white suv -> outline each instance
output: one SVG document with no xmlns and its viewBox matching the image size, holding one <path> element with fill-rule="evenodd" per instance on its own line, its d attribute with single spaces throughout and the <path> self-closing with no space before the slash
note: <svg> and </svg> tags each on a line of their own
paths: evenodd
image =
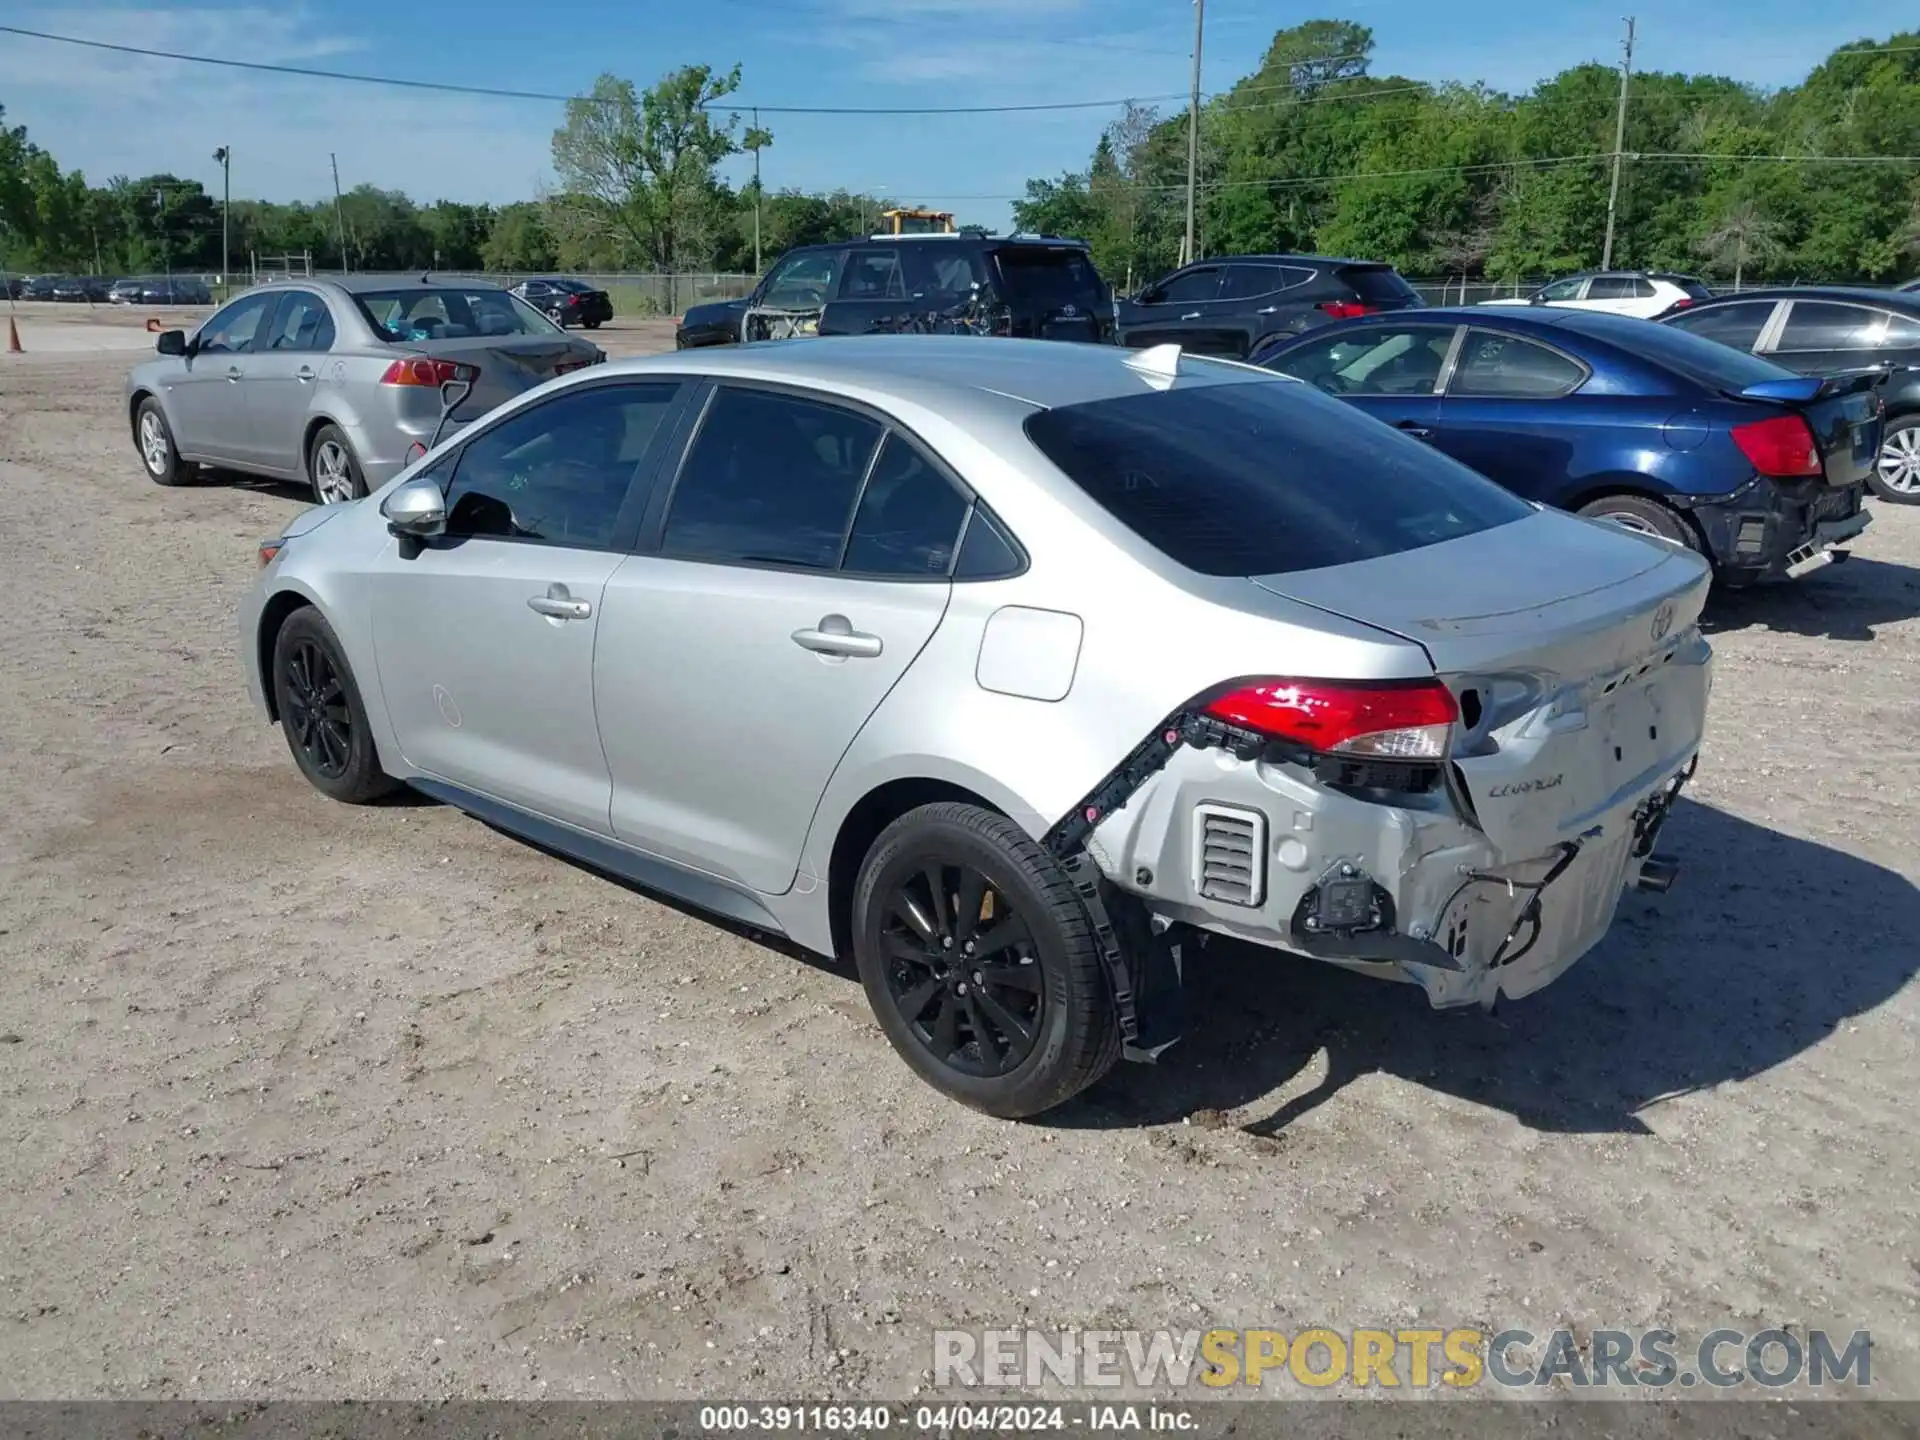
<svg viewBox="0 0 1920 1440">
<path fill-rule="evenodd" d="M 1712 291 L 1697 278 L 1668 272 L 1610 271 L 1571 276 L 1552 282 L 1529 296 L 1481 302 L 1492 305 L 1542 305 L 1608 312 L 1651 319 L 1673 309 L 1712 297 Z"/>
</svg>

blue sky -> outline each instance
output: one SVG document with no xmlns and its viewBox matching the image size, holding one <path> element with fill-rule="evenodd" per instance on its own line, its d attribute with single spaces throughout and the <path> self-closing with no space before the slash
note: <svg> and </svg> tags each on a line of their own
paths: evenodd
<svg viewBox="0 0 1920 1440">
<path fill-rule="evenodd" d="M 974 105 L 1185 94 L 1193 17 L 1190 0 L 548 0 L 538 6 L 474 0 L 352 0 L 132 5 L 0 0 L 0 23 L 178 51 L 558 93 L 581 91 L 604 69 L 647 83 L 682 63 L 742 64 L 745 105 Z M 95 179 L 168 170 L 219 187 L 214 147 L 232 146 L 235 197 L 317 198 L 330 193 L 329 152 L 337 154 L 343 186 L 368 182 L 431 198 L 502 202 L 534 196 L 551 181 L 548 146 L 560 107 L 252 74 L 129 57 L 0 35 L 0 103 L 64 164 Z M 1512 90 L 1590 58 L 1616 62 L 1624 9 L 1639 9 L 1639 67 L 1717 72 L 1770 87 L 1796 81 L 1835 44 L 1896 28 L 1890 15 L 1871 31 L 1862 11 L 1787 0 L 1465 0 L 1365 0 L 1304 6 L 1296 0 L 1209 0 L 1204 86 L 1221 89 L 1252 68 L 1275 28 L 1320 15 L 1373 27 L 1376 73 L 1486 82 Z M 1083 165 L 1107 111 L 1006 116 L 886 117 L 762 116 L 777 138 L 763 158 L 768 187 L 858 188 L 958 211 L 963 219 L 1003 227 L 1026 178 Z"/>
</svg>

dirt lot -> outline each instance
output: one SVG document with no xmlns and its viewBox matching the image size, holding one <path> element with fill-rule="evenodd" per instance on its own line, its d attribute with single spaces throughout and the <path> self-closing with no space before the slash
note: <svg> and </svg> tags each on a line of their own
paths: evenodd
<svg viewBox="0 0 1920 1440">
<path fill-rule="evenodd" d="M 1129 1066 L 1050 1123 L 1004 1125 L 943 1102 L 890 1054 L 849 972 L 753 944 L 423 802 L 350 811 L 314 795 L 245 701 L 231 619 L 253 549 L 305 502 L 288 488 L 228 480 L 170 492 L 144 480 L 119 407 L 126 353 L 28 353 L 0 365 L 0 1154 L 0 1396 L 906 1396 L 925 1381 L 934 1326 L 1449 1326 L 1871 1329 L 1876 1391 L 1920 1398 L 1920 1043 L 1920 747 L 1920 513 L 1883 507 L 1853 562 L 1788 589 L 1715 602 L 1720 667 L 1710 745 L 1670 841 L 1686 868 L 1666 901 L 1632 898 L 1609 941 L 1556 987 L 1496 1015 L 1427 1013 L 1419 993 L 1220 945 L 1201 956 L 1195 1032 L 1157 1067 Z M 601 333 L 615 351 L 659 343 L 659 325 Z"/>
</svg>

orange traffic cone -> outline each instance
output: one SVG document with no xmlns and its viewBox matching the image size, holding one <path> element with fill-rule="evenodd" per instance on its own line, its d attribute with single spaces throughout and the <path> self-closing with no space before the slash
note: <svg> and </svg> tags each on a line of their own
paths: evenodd
<svg viewBox="0 0 1920 1440">
<path fill-rule="evenodd" d="M 9 315 L 8 343 L 7 347 L 8 353 L 23 353 L 23 349 L 14 317 Z"/>
</svg>

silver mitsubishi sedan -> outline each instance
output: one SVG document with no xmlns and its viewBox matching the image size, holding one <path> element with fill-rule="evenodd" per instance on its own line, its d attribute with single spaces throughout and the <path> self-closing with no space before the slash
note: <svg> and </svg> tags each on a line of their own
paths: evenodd
<svg viewBox="0 0 1920 1440">
<path fill-rule="evenodd" d="M 1436 1008 L 1527 995 L 1559 976 L 1607 932 L 1624 888 L 1667 889 L 1677 864 L 1654 845 L 1701 744 L 1712 657 L 1697 623 L 1710 575 L 1701 558 L 1657 539 L 1534 506 L 1312 387 L 1256 368 L 1157 350 L 928 336 L 847 338 L 689 351 L 595 367 L 505 404 L 359 503 L 310 510 L 260 550 L 262 570 L 240 613 L 241 648 L 255 699 L 315 788 L 355 804 L 405 784 L 586 865 L 856 965 L 881 1027 L 912 1069 L 952 1097 L 1000 1116 L 1043 1113 L 1095 1082 L 1121 1054 L 1151 1058 L 1180 1034 L 1183 972 L 1203 931 L 1421 986 Z"/>
<path fill-rule="evenodd" d="M 159 485 L 183 484 L 202 463 L 308 484 L 322 505 L 351 500 L 381 486 L 442 433 L 450 434 L 499 403 L 558 375 L 605 359 L 600 348 L 565 333 L 522 301 L 490 284 L 427 277 L 357 276 L 272 283 L 247 292 L 213 314 L 196 332 L 164 331 L 157 336 L 158 357 L 133 369 L 126 385 L 126 411 L 143 465 Z"/>
</svg>

